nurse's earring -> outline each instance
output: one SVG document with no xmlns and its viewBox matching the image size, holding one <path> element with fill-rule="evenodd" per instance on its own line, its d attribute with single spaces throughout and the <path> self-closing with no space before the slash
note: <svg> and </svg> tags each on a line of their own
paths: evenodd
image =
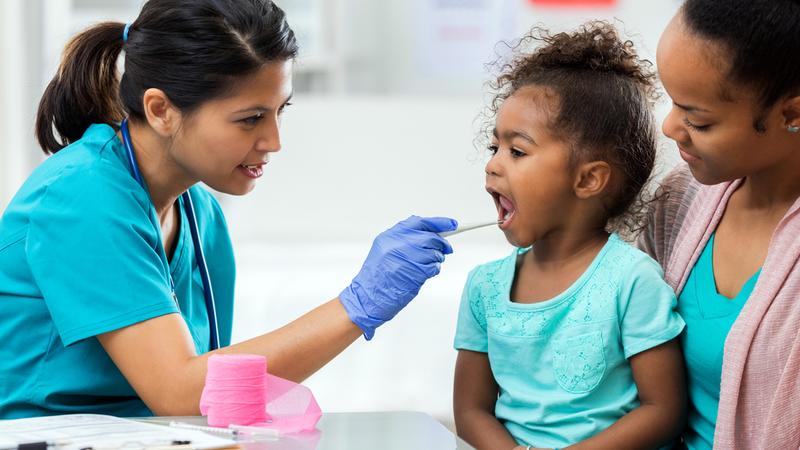
<svg viewBox="0 0 800 450">
<path fill-rule="evenodd" d="M 796 126 L 790 125 L 786 127 L 787 131 L 788 131 L 791 133 L 796 133 L 800 132 L 800 126 Z"/>
</svg>

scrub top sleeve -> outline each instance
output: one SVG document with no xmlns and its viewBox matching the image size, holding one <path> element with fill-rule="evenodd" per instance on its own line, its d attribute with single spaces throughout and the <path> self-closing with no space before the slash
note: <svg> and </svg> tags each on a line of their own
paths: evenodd
<svg viewBox="0 0 800 450">
<path fill-rule="evenodd" d="M 149 205 L 143 204 L 133 191 L 139 187 L 117 177 L 98 176 L 95 170 L 86 170 L 86 174 L 66 171 L 48 188 L 31 216 L 26 239 L 26 250 L 32 275 L 40 290 L 64 345 L 69 345 L 78 341 L 165 314 L 179 312 L 172 298 L 165 263 L 159 255 L 160 233 L 150 218 Z"/>
<path fill-rule="evenodd" d="M 475 280 L 478 269 L 474 269 L 469 275 L 462 294 L 459 311 L 454 346 L 457 350 L 467 350 L 484 353 L 488 353 L 488 340 L 486 316 L 484 302 L 479 290 L 474 288 Z"/>
<path fill-rule="evenodd" d="M 678 336 L 686 325 L 676 310 L 677 300 L 673 290 L 663 279 L 661 269 L 655 261 L 643 255 L 642 260 L 636 262 L 629 271 L 629 275 L 621 287 L 619 309 L 620 325 L 624 356 L 628 358 L 664 343 Z"/>
</svg>

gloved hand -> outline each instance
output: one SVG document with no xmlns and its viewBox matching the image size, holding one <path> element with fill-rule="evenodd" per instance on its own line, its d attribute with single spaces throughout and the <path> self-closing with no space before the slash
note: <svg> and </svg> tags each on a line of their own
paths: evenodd
<svg viewBox="0 0 800 450">
<path fill-rule="evenodd" d="M 436 233 L 454 230 L 457 226 L 457 221 L 447 218 L 426 218 L 412 216 L 377 236 L 363 266 L 350 285 L 341 292 L 339 298 L 352 321 L 362 329 L 367 340 L 372 338 L 376 328 L 392 318 L 415 297 L 426 280 L 438 274 L 445 255 L 452 253 L 452 248 L 448 242 Z"/>
</svg>

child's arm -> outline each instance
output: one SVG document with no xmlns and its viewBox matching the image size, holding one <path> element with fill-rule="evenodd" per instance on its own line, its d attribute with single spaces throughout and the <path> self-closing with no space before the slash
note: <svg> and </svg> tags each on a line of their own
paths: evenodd
<svg viewBox="0 0 800 450">
<path fill-rule="evenodd" d="M 639 395 L 640 405 L 602 432 L 584 441 L 569 447 L 570 450 L 615 449 L 613 450 L 653 449 L 669 444 L 679 435 L 684 426 L 687 405 L 683 359 L 677 338 L 658 346 L 635 355 L 630 358 L 631 367 Z"/>
<path fill-rule="evenodd" d="M 511 450 L 518 445 L 506 429 L 496 418 L 494 413 L 498 395 L 498 387 L 492 373 L 487 354 L 465 350 L 458 350 L 454 381 L 454 410 L 455 422 L 458 436 L 479 450 L 487 449 Z"/>
</svg>

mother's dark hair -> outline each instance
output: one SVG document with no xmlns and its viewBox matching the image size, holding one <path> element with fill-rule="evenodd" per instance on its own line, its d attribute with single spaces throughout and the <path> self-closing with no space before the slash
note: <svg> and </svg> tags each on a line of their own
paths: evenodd
<svg viewBox="0 0 800 450">
<path fill-rule="evenodd" d="M 800 0 L 687 0 L 682 7 L 683 18 L 691 31 L 720 45 L 730 58 L 727 75 L 730 81 L 752 89 L 756 94 L 761 108 L 767 109 L 784 97 L 800 95 L 800 65 L 797 60 L 800 50 Z M 763 126 L 759 117 L 756 121 L 756 128 L 763 132 Z"/>
<path fill-rule="evenodd" d="M 136 119 L 144 120 L 142 97 L 148 88 L 161 89 L 176 107 L 188 114 L 205 102 L 223 95 L 233 88 L 235 80 L 255 72 L 267 62 L 294 59 L 298 51 L 297 42 L 283 11 L 269 0 L 148 0 L 129 29 L 127 42 L 123 42 L 124 24 L 113 22 L 100 23 L 78 34 L 67 44 L 57 73 L 45 90 L 38 109 L 36 124 L 36 137 L 46 153 L 54 153 L 80 138 L 91 123 L 116 123 L 126 115 Z M 117 57 L 125 49 L 125 70 L 120 82 L 116 68 Z"/>
</svg>

